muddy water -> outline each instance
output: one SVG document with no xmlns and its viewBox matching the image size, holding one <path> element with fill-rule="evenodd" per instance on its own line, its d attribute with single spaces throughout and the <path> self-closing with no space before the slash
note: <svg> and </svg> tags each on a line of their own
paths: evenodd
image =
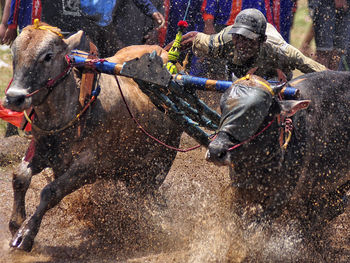
<svg viewBox="0 0 350 263">
<path fill-rule="evenodd" d="M 26 253 L 9 249 L 10 234 L 7 227 L 12 205 L 11 166 L 1 167 L 0 188 L 0 262 L 155 262 L 294 262 L 350 262 L 350 239 L 348 211 L 330 224 L 324 236 L 314 244 L 305 242 L 296 223 L 285 218 L 271 225 L 257 224 L 244 217 L 238 217 L 235 213 L 236 208 L 233 201 L 233 194 L 226 167 L 216 167 L 204 161 L 205 148 L 188 153 L 179 153 L 171 170 L 159 193 L 151 197 L 143 198 L 125 188 L 122 183 L 113 181 L 99 181 L 93 185 L 87 186 L 67 197 L 56 207 L 48 212 L 44 218 L 31 253 Z M 50 170 L 45 171 L 34 178 L 27 195 L 27 214 L 32 214 L 39 198 L 40 190 L 51 178 Z M 182 140 L 182 147 L 187 147 L 196 143 L 185 135 Z"/>
</svg>

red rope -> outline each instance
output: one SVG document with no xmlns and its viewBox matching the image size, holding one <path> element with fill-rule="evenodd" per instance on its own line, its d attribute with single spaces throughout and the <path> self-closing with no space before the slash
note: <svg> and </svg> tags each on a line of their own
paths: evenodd
<svg viewBox="0 0 350 263">
<path fill-rule="evenodd" d="M 246 140 L 229 148 L 227 151 L 231 151 L 249 142 L 254 139 L 261 134 L 271 126 L 274 121 L 274 119 L 270 121 L 267 126 L 258 133 L 252 136 Z"/>
<path fill-rule="evenodd" d="M 31 93 L 26 95 L 26 98 L 34 95 L 40 91 L 45 88 L 49 88 L 53 86 L 53 85 L 67 74 L 71 70 L 72 66 L 72 64 L 70 59 L 67 55 L 66 58 L 68 65 L 63 72 L 62 72 L 53 79 L 49 79 L 44 87 L 41 88 Z"/>
<path fill-rule="evenodd" d="M 9 88 L 13 81 L 13 79 L 12 77 L 5 91 L 5 95 L 6 94 Z"/>
<path fill-rule="evenodd" d="M 118 78 L 115 75 L 116 82 L 117 80 L 118 88 L 119 90 L 124 103 L 125 103 L 127 110 L 129 113 L 129 114 L 140 130 L 149 137 L 153 140 L 169 149 L 174 150 L 180 152 L 188 152 L 192 150 L 194 150 L 200 147 L 201 146 L 200 144 L 186 149 L 182 149 L 175 147 L 169 145 L 163 142 L 156 138 L 145 130 L 136 119 L 130 109 L 123 94 Z"/>
</svg>

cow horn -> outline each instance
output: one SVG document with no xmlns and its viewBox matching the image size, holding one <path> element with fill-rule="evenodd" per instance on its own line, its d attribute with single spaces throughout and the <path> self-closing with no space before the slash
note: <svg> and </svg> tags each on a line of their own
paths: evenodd
<svg viewBox="0 0 350 263">
<path fill-rule="evenodd" d="M 276 94 L 280 93 L 283 88 L 286 84 L 288 82 L 284 82 L 278 85 L 272 86 L 272 90 L 274 91 L 274 94 Z"/>
</svg>

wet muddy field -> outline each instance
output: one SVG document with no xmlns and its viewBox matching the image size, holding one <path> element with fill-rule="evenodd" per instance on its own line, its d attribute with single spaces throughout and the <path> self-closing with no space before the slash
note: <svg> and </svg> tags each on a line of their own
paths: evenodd
<svg viewBox="0 0 350 263">
<path fill-rule="evenodd" d="M 22 137 L 0 138 L 0 262 L 20 263 L 40 262 L 182 262 L 350 262 L 350 214 L 349 210 L 330 223 L 316 241 L 305 241 L 297 224 L 286 217 L 270 225 L 263 225 L 249 222 L 235 214 L 235 204 L 226 167 L 218 167 L 204 161 L 205 149 L 201 148 L 188 153 L 179 153 L 167 178 L 157 194 L 149 197 L 141 197 L 125 188 L 123 184 L 117 181 L 100 181 L 85 187 L 65 198 L 59 205 L 48 212 L 45 216 L 31 252 L 27 253 L 10 249 L 8 245 L 11 237 L 8 226 L 11 211 L 13 194 L 11 183 L 11 172 L 24 154 L 28 140 Z M 40 190 L 48 181 L 52 180 L 50 170 L 46 170 L 33 178 L 31 186 L 27 194 L 27 214 L 31 216 L 39 200 Z M 197 143 L 187 136 L 183 134 L 181 146 L 185 148 Z"/>
</svg>

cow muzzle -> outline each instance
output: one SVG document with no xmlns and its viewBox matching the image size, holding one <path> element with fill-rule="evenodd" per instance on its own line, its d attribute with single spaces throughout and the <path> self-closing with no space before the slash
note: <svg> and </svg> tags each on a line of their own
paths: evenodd
<svg viewBox="0 0 350 263">
<path fill-rule="evenodd" d="M 228 147 L 226 147 L 223 145 L 214 141 L 213 142 L 209 144 L 208 149 L 206 153 L 205 159 L 210 162 L 213 162 L 214 164 L 219 166 L 230 165 L 230 152 L 228 151 Z"/>
<path fill-rule="evenodd" d="M 21 112 L 22 111 L 29 108 L 31 105 L 31 98 L 26 96 L 27 94 L 26 90 L 19 89 L 10 87 L 6 93 L 6 96 L 4 102 L 4 106 L 12 110 Z"/>
</svg>

